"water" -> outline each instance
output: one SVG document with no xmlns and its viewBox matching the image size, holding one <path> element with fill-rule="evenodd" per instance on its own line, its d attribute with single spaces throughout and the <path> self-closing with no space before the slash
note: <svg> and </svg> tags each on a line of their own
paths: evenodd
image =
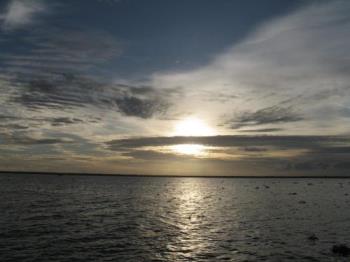
<svg viewBox="0 0 350 262">
<path fill-rule="evenodd" d="M 65 176 L 25 175 L 0 175 L 0 261 L 177 261 L 349 261 L 331 253 L 332 245 L 340 243 L 350 244 L 350 180 L 331 179 L 242 179 L 119 177 Z M 314 233 L 319 240 L 312 241 L 307 238 Z"/>
</svg>

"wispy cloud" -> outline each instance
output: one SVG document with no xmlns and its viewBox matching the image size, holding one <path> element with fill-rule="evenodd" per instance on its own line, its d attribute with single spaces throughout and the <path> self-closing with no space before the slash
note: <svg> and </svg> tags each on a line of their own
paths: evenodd
<svg viewBox="0 0 350 262">
<path fill-rule="evenodd" d="M 0 18 L 2 23 L 2 28 L 5 30 L 13 30 L 18 29 L 32 24 L 37 20 L 38 16 L 48 11 L 48 7 L 43 1 L 39 0 L 11 0 L 8 4 L 5 11 L 1 14 Z"/>
<path fill-rule="evenodd" d="M 165 114 L 170 106 L 170 102 L 166 99 L 172 95 L 168 90 L 167 94 L 159 90 L 150 87 L 142 87 L 114 84 L 96 79 L 74 74 L 52 74 L 51 77 L 35 78 L 31 80 L 18 83 L 21 89 L 21 91 L 13 95 L 8 101 L 12 103 L 18 104 L 34 111 L 52 109 L 50 110 L 73 109 L 79 109 L 89 107 L 112 110 L 126 116 L 132 116 L 146 119 Z M 72 123 L 71 119 L 64 118 L 60 117 L 58 123 Z"/>
<path fill-rule="evenodd" d="M 34 146 L 37 145 L 53 145 L 65 143 L 71 143 L 72 141 L 61 138 L 35 138 L 21 134 L 21 135 L 0 134 L 0 136 L 3 140 L 3 144 L 10 145 Z"/>
<path fill-rule="evenodd" d="M 233 129 L 249 126 L 254 126 L 270 124 L 294 122 L 303 120 L 303 118 L 299 115 L 290 107 L 271 106 L 266 108 L 260 109 L 254 112 L 244 112 L 230 120 L 228 122 Z"/>
<path fill-rule="evenodd" d="M 53 27 L 46 27 L 32 30 L 28 35 L 24 34 L 16 39 L 17 42 L 12 44 L 18 44 L 18 40 L 23 45 L 29 47 L 25 50 L 12 50 L 1 56 L 3 67 L 1 71 L 7 74 L 22 74 L 21 78 L 28 76 L 46 75 L 50 72 L 64 73 L 67 72 L 86 72 L 94 67 L 95 71 L 106 63 L 116 60 L 122 54 L 123 48 L 121 42 L 116 37 L 105 31 L 80 29 L 65 29 Z"/>
<path fill-rule="evenodd" d="M 349 108 L 350 86 L 348 48 L 350 44 L 350 2 L 341 1 L 325 1 L 313 2 L 287 15 L 267 22 L 259 27 L 244 39 L 213 59 L 210 63 L 195 70 L 190 71 L 162 72 L 154 75 L 152 79 L 153 85 L 163 88 L 177 86 L 181 86 L 186 90 L 187 98 L 181 101 L 177 110 L 184 112 L 191 111 L 200 115 L 205 115 L 220 122 L 221 117 L 233 119 L 237 116 L 241 116 L 240 121 L 246 125 L 250 123 L 260 125 L 264 128 L 286 128 L 291 132 L 312 130 L 317 133 L 322 126 L 322 132 L 345 132 L 350 126 L 344 122 L 349 116 L 339 112 Z M 214 99 L 223 96 L 229 99 L 218 102 Z M 203 108 L 212 108 L 204 111 Z M 228 127 L 233 123 L 227 123 Z"/>
</svg>

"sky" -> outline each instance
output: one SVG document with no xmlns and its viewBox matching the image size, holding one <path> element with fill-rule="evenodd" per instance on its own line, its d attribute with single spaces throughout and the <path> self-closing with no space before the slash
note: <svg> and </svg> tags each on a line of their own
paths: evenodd
<svg viewBox="0 0 350 262">
<path fill-rule="evenodd" d="M 147 0 L 1 0 L 0 8 L 0 170 L 54 172 L 115 173 L 117 174 L 242 176 L 247 175 L 346 175 L 350 169 L 350 9 L 350 2 L 345 0 L 264 0 Z"/>
</svg>

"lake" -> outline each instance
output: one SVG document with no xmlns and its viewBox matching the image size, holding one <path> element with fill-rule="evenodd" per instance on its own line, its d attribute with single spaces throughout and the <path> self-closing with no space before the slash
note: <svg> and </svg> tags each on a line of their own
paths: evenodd
<svg viewBox="0 0 350 262">
<path fill-rule="evenodd" d="M 1 174 L 0 179 L 1 209 L 0 226 L 0 261 L 198 261 L 349 261 L 345 258 L 332 253 L 332 246 L 338 244 L 350 244 L 350 180 L 343 179 L 269 178 L 255 179 L 251 178 L 135 177 L 82 176 L 72 175 L 61 176 L 24 174 Z"/>
</svg>

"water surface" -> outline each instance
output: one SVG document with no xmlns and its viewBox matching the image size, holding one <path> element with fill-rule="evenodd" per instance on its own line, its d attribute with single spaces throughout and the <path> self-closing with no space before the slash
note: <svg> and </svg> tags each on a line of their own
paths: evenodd
<svg viewBox="0 0 350 262">
<path fill-rule="evenodd" d="M 350 244 L 350 180 L 343 179 L 272 179 L 184 178 L 64 176 L 13 174 L 2 174 L 0 178 L 0 261 L 177 261 L 349 261 L 330 252 L 333 244 L 343 243 Z M 314 233 L 318 239 L 313 241 L 308 239 Z"/>
</svg>

